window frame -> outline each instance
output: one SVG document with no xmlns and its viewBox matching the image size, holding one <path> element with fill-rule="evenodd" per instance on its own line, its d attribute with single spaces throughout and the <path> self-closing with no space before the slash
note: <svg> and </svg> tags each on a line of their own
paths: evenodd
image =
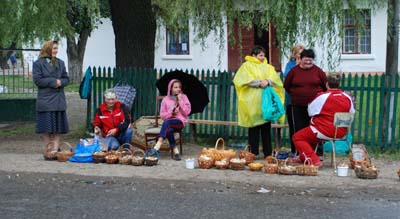
<svg viewBox="0 0 400 219">
<path fill-rule="evenodd" d="M 362 55 L 370 55 L 372 51 L 371 52 L 372 47 L 371 36 L 371 10 L 369 9 L 361 9 L 360 8 L 359 13 L 363 13 L 360 15 L 363 16 L 364 29 L 360 29 L 356 27 L 355 20 L 355 18 L 351 17 L 352 19 L 352 23 L 348 24 L 346 22 L 347 16 L 351 16 L 345 13 L 345 17 L 343 25 L 344 32 L 342 40 L 342 54 L 351 55 L 351 54 Z M 354 51 L 350 52 L 346 51 L 346 31 L 348 30 L 353 30 L 354 32 L 353 38 Z M 361 34 L 361 31 L 366 31 L 366 32 L 369 36 L 368 47 L 369 47 L 366 52 L 361 51 L 361 45 L 360 43 L 362 39 L 361 37 L 365 37 L 366 36 Z"/>
<path fill-rule="evenodd" d="M 171 56 L 179 56 L 190 55 L 190 35 L 189 28 L 181 30 L 180 30 L 176 33 L 171 32 L 167 27 L 166 29 L 166 55 Z M 178 45 L 175 53 L 170 52 L 169 46 L 170 34 L 172 35 L 173 33 L 175 36 L 175 44 Z M 181 47 L 180 39 L 183 34 L 187 34 L 187 50 L 186 54 L 185 51 L 184 53 Z M 179 47 L 179 51 L 178 49 Z"/>
</svg>

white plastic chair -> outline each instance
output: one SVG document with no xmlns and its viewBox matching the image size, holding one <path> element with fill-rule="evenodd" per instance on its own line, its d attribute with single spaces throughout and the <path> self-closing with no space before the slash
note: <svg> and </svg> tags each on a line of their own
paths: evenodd
<svg viewBox="0 0 400 219">
<path fill-rule="evenodd" d="M 348 138 L 347 137 L 349 132 L 351 132 L 351 126 L 354 119 L 354 113 L 344 112 L 338 112 L 334 114 L 334 121 L 335 133 L 333 138 L 321 138 L 321 140 L 326 141 L 330 141 L 332 146 L 332 152 L 331 165 L 333 165 L 335 173 L 337 168 L 336 163 L 335 144 L 334 144 L 336 140 L 346 141 L 349 146 L 350 146 L 350 142 Z M 338 128 L 347 128 L 347 130 L 346 135 L 342 138 L 337 138 L 337 132 Z M 316 152 L 318 147 L 315 148 L 315 154 Z"/>
</svg>

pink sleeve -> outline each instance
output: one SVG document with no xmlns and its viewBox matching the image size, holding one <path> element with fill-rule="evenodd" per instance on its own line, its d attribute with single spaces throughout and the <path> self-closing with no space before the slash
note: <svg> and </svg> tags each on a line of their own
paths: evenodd
<svg viewBox="0 0 400 219">
<path fill-rule="evenodd" d="M 164 98 L 166 98 L 165 96 L 161 103 L 160 113 L 160 117 L 164 120 L 168 119 L 172 117 L 172 111 L 167 109 L 169 108 L 168 107 L 166 103 L 168 101 Z"/>
<path fill-rule="evenodd" d="M 185 94 L 184 96 L 183 94 L 183 98 L 180 100 L 179 101 L 179 107 L 180 111 L 184 116 L 188 116 L 190 114 L 191 110 L 191 106 L 190 102 Z"/>
</svg>

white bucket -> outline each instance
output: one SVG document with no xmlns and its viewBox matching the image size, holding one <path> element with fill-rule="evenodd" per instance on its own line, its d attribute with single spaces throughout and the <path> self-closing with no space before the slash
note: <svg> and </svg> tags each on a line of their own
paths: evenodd
<svg viewBox="0 0 400 219">
<path fill-rule="evenodd" d="M 337 167 L 338 171 L 338 176 L 343 177 L 348 176 L 348 171 L 349 167 L 347 166 L 342 167 L 344 166 L 339 166 Z"/>
<path fill-rule="evenodd" d="M 194 164 L 195 162 L 193 158 L 188 158 L 190 159 L 186 159 L 186 168 L 189 169 L 194 169 Z"/>
</svg>

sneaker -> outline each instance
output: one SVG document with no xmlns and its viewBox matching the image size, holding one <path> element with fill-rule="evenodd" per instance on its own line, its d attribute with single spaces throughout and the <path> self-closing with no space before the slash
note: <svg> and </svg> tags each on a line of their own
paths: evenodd
<svg viewBox="0 0 400 219">
<path fill-rule="evenodd" d="M 177 153 L 178 154 L 174 154 L 173 159 L 176 161 L 180 161 L 181 159 L 180 155 Z"/>
</svg>

